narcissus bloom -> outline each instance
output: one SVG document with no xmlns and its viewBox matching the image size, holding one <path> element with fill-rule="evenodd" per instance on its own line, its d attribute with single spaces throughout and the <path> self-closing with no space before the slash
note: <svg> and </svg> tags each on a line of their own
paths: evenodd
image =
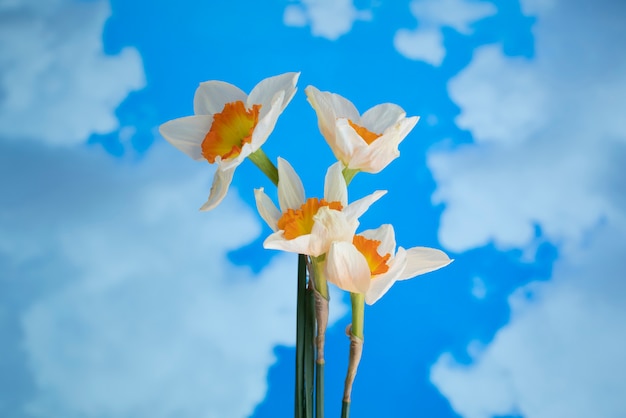
<svg viewBox="0 0 626 418">
<path fill-rule="evenodd" d="M 399 156 L 398 146 L 413 128 L 420 117 L 407 117 L 403 109 L 395 104 L 387 103 L 374 106 L 361 116 L 353 103 L 338 94 L 323 92 L 312 86 L 308 86 L 305 90 L 308 100 L 317 114 L 319 129 L 331 148 L 336 158 L 342 162 L 349 169 L 372 173 L 378 173 L 392 161 Z"/>
<path fill-rule="evenodd" d="M 257 208 L 260 214 L 274 232 L 264 242 L 264 247 L 313 256 L 317 257 L 327 252 L 331 243 L 335 241 L 351 241 L 355 231 L 359 224 L 358 219 L 368 208 L 374 202 L 384 195 L 387 191 L 377 191 L 348 205 L 347 188 L 342 172 L 342 165 L 339 161 L 328 169 L 325 179 L 324 199 L 312 198 L 306 199 L 303 184 L 293 168 L 286 160 L 278 158 L 278 171 L 279 175 L 278 188 L 279 210 L 262 188 L 254 190 Z"/>
<path fill-rule="evenodd" d="M 208 200 L 199 210 L 210 210 L 217 206 L 224 198 L 232 181 L 234 171 L 246 157 L 260 149 L 272 131 L 279 116 L 295 94 L 295 87 L 299 74 L 292 72 L 264 79 L 256 85 L 248 95 L 234 85 L 220 81 L 209 81 L 201 83 L 195 92 L 194 103 L 194 115 L 173 120 L 160 126 L 159 131 L 164 138 L 177 148 L 195 160 L 205 160 L 217 166 Z"/>
<path fill-rule="evenodd" d="M 444 252 L 436 249 L 424 247 L 416 247 L 406 250 L 400 246 L 396 251 L 395 233 L 392 226 L 387 224 L 373 230 L 368 230 L 354 236 L 352 242 L 332 242 L 327 255 L 325 268 L 327 280 L 347 291 L 365 294 L 365 302 L 371 305 L 381 298 L 397 280 L 404 280 L 439 269 L 453 262 Z"/>
</svg>

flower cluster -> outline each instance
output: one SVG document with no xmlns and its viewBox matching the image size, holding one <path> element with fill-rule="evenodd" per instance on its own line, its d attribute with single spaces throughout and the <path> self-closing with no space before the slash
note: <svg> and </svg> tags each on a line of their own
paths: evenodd
<svg viewBox="0 0 626 418">
<path fill-rule="evenodd" d="M 232 181 L 235 169 L 248 157 L 259 151 L 273 130 L 279 116 L 294 96 L 299 73 L 287 73 L 265 79 L 256 85 L 248 96 L 235 85 L 220 81 L 208 81 L 200 84 L 196 91 L 193 102 L 195 115 L 172 120 L 160 126 L 159 130 L 162 136 L 174 146 L 195 160 L 206 160 L 212 164 L 217 163 L 217 168 L 208 200 L 200 210 L 209 210 L 215 208 L 224 198 Z"/>
<path fill-rule="evenodd" d="M 304 90 L 308 100 L 318 116 L 319 129 L 338 161 L 329 168 L 326 175 L 323 198 L 306 198 L 302 182 L 290 164 L 282 158 L 278 158 L 278 208 L 261 188 L 254 191 L 259 213 L 274 232 L 264 241 L 264 247 L 319 257 L 324 255 L 323 270 L 328 281 L 349 292 L 364 294 L 367 303 L 372 304 L 382 297 L 394 283 L 444 267 L 452 261 L 441 251 L 424 247 L 396 248 L 394 229 L 389 223 L 376 229 L 355 233 L 359 225 L 358 218 L 387 191 L 377 191 L 355 202 L 348 203 L 347 183 L 356 172 L 378 173 L 399 155 L 398 146 L 416 124 L 419 117 L 408 117 L 401 107 L 388 103 L 376 105 L 361 115 L 351 102 L 338 94 L 322 92 L 310 85 Z M 234 85 L 220 81 L 208 81 L 200 84 L 194 96 L 194 115 L 173 120 L 160 126 L 161 135 L 177 148 L 196 160 L 204 160 L 217 165 L 209 197 L 200 210 L 211 210 L 224 199 L 236 169 L 245 159 L 258 153 L 273 129 L 279 116 L 294 96 L 299 73 L 287 73 L 265 79 L 256 85 L 248 95 Z"/>
<path fill-rule="evenodd" d="M 401 107 L 388 103 L 376 105 L 361 115 L 352 103 L 338 94 L 323 92 L 312 86 L 305 88 L 306 96 L 317 115 L 319 129 L 337 159 L 326 171 L 323 197 L 307 197 L 302 181 L 292 166 L 283 158 L 277 158 L 277 168 L 261 149 L 272 131 L 279 116 L 295 95 L 299 73 L 287 73 L 265 79 L 256 85 L 248 95 L 234 85 L 219 81 L 208 81 L 200 84 L 194 96 L 194 115 L 173 120 L 161 125 L 160 132 L 165 139 L 195 160 L 204 160 L 217 166 L 208 199 L 200 209 L 212 210 L 225 198 L 237 167 L 247 158 L 259 167 L 278 188 L 278 207 L 261 187 L 254 191 L 256 205 L 260 215 L 273 231 L 264 241 L 264 247 L 305 255 L 309 269 L 309 279 L 306 285 L 315 301 L 316 347 L 316 379 L 323 378 L 325 328 L 328 316 L 328 282 L 350 293 L 352 302 L 352 324 L 349 330 L 350 343 L 350 358 L 344 391 L 342 418 L 348 415 L 352 385 L 360 358 L 363 341 L 363 303 L 373 304 L 383 296 L 396 281 L 404 280 L 444 267 L 452 261 L 445 253 L 437 249 L 422 247 L 405 248 L 396 246 L 395 233 L 391 223 L 359 232 L 359 218 L 387 192 L 379 190 L 352 202 L 348 197 L 348 184 L 358 172 L 378 173 L 400 155 L 398 147 L 418 121 L 418 117 L 408 117 Z M 322 401 L 316 405 L 316 411 L 323 407 L 323 384 L 317 384 L 316 397 Z M 303 312 L 298 297 L 298 323 Z M 305 281 L 299 273 L 299 285 Z M 307 392 L 301 388 L 296 393 Z M 303 342 L 300 346 L 312 346 Z"/>
</svg>

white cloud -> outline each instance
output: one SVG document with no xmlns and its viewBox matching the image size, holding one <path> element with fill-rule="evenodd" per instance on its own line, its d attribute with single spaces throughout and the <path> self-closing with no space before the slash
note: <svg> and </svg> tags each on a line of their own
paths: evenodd
<svg viewBox="0 0 626 418">
<path fill-rule="evenodd" d="M 526 15 L 530 15 L 534 16 L 548 12 L 553 8 L 557 6 L 559 0 L 521 0 L 520 5 L 522 12 Z"/>
<path fill-rule="evenodd" d="M 442 355 L 432 370 L 432 380 L 459 414 L 467 418 L 485 418 L 497 415 L 520 414 L 528 418 L 563 416 L 581 418 L 590 416 L 621 417 L 626 407 L 622 394 L 626 388 L 621 377 L 626 371 L 622 353 L 626 349 L 624 263 L 623 237 L 626 233 L 626 205 L 623 167 L 626 162 L 626 125 L 620 111 L 626 107 L 626 60 L 619 42 L 626 34 L 621 17 L 625 11 L 623 3 L 603 1 L 590 8 L 582 0 L 571 2 L 528 2 L 529 10 L 541 11 L 536 24 L 536 56 L 533 60 L 505 57 L 498 46 L 487 46 L 477 50 L 471 64 L 448 84 L 451 96 L 461 109 L 456 124 L 470 131 L 476 142 L 450 150 L 432 151 L 428 160 L 438 185 L 434 199 L 445 204 L 439 234 L 443 246 L 459 252 L 494 242 L 498 248 L 525 248 L 536 246 L 535 225 L 540 227 L 544 238 L 558 245 L 559 255 L 551 281 L 522 288 L 511 297 L 512 319 L 482 352 L 474 355 L 474 364 L 459 366 L 448 354 Z"/>
<path fill-rule="evenodd" d="M 484 299 L 487 295 L 487 287 L 485 281 L 481 278 L 477 276 L 472 279 L 472 285 L 471 292 L 473 296 L 477 299 Z"/>
<path fill-rule="evenodd" d="M 439 238 L 444 247 L 457 252 L 495 242 L 499 248 L 523 248 L 532 244 L 537 224 L 541 226 L 545 237 L 563 245 L 575 245 L 583 240 L 586 232 L 607 217 L 617 216 L 614 198 L 601 191 L 604 165 L 617 145 L 610 139 L 584 142 L 571 127 L 557 132 L 546 130 L 528 142 L 516 143 L 515 132 L 510 137 L 512 143 L 463 146 L 450 154 L 434 153 L 429 156 L 428 163 L 438 184 L 434 197 L 435 202 L 445 202 L 446 208 L 441 217 Z"/>
<path fill-rule="evenodd" d="M 303 27 L 310 24 L 312 35 L 322 37 L 331 40 L 335 40 L 349 32 L 356 20 L 371 20 L 372 16 L 370 10 L 358 10 L 354 5 L 352 0 L 301 0 L 294 4 L 287 5 L 284 12 L 283 23 L 288 26 Z"/>
<path fill-rule="evenodd" d="M 509 299 L 513 309 L 511 322 L 497 333 L 493 341 L 484 351 L 474 355 L 474 364 L 467 366 L 460 365 L 448 354 L 442 355 L 431 370 L 431 380 L 450 401 L 454 409 L 465 418 L 489 418 L 496 415 L 518 414 L 530 418 L 570 417 L 575 418 L 599 417 L 620 418 L 626 410 L 626 399 L 622 395 L 626 390 L 626 360 L 623 355 L 626 350 L 626 283 L 622 280 L 626 254 L 623 245 L 624 231 L 614 232 L 605 227 L 590 240 L 590 245 L 567 260 L 556 265 L 553 281 L 539 284 L 535 283 L 519 290 Z"/>
<path fill-rule="evenodd" d="M 450 94 L 462 109 L 456 121 L 460 127 L 468 129 L 478 143 L 462 147 L 452 152 L 432 152 L 428 159 L 438 184 L 434 200 L 446 202 L 439 237 L 446 247 L 459 251 L 494 241 L 502 247 L 524 247 L 532 237 L 534 224 L 540 224 L 549 239 L 561 243 L 576 243 L 583 239 L 585 232 L 604 219 L 623 223 L 623 201 L 618 199 L 619 173 L 615 171 L 623 159 L 623 145 L 626 140 L 626 126 L 620 113 L 626 104 L 626 61 L 619 46 L 612 39 L 619 36 L 620 22 L 604 14 L 596 20 L 558 10 L 538 22 L 537 57 L 532 61 L 504 57 L 497 46 L 486 46 L 477 51 L 471 64 L 449 83 Z M 565 32 L 565 27 L 586 27 L 587 31 L 575 31 Z M 564 41 L 577 46 L 560 53 Z"/>
<path fill-rule="evenodd" d="M 91 133 L 105 133 L 119 128 L 114 111 L 130 90 L 141 88 L 145 82 L 139 54 L 129 47 L 116 56 L 104 56 L 101 31 L 110 11 L 107 1 L 31 0 L 0 3 L 0 187 L 3 191 L 0 220 L 0 358 L 11 359 L 8 373 L 0 376 L 0 389 L 13 388 L 15 382 L 28 382 L 11 393 L 0 393 L 0 415 L 38 417 L 132 416 L 137 417 L 247 417 L 266 394 L 268 368 L 275 362 L 274 346 L 294 344 L 296 256 L 280 254 L 257 275 L 248 268 L 231 265 L 225 253 L 255 240 L 261 230 L 258 216 L 231 191 L 222 206 L 209 214 L 197 212 L 209 190 L 212 172 L 208 165 L 196 164 L 172 148 L 153 147 L 140 163 L 115 162 L 94 150 L 70 146 L 85 141 Z M 336 297 L 331 305 L 331 322 L 345 314 L 346 306 Z M 120 129 L 120 137 L 132 136 L 133 126 Z"/>
<path fill-rule="evenodd" d="M 495 7 L 492 3 L 479 1 L 465 0 L 413 0 L 410 5 L 412 13 L 419 21 L 422 20 L 426 23 L 435 25 L 452 27 L 457 31 L 464 34 L 469 34 L 472 32 L 470 24 L 474 22 L 496 13 Z"/>
<path fill-rule="evenodd" d="M 443 62 L 446 52 L 443 42 L 442 27 L 451 27 L 460 33 L 468 35 L 472 33 L 471 24 L 496 13 L 496 9 L 493 4 L 485 2 L 462 0 L 413 0 L 410 5 L 411 12 L 417 20 L 418 26 L 415 30 L 399 29 L 394 38 L 394 45 L 400 54 L 412 60 L 421 60 L 438 67 Z"/>
<path fill-rule="evenodd" d="M 284 24 L 288 26 L 299 27 L 303 27 L 307 25 L 308 19 L 304 7 L 300 5 L 295 5 L 287 5 L 284 12 L 283 19 Z"/>
<path fill-rule="evenodd" d="M 157 146 L 140 165 L 113 161 L 93 150 L 60 149 L 0 142 L 3 160 L 0 169 L 4 203 L 0 215 L 0 269 L 10 273 L 0 284 L 28 296 L 22 304 L 8 303 L 13 316 L 21 317 L 21 342 L 2 336 L 3 351 L 13 346 L 22 347 L 35 388 L 28 402 L 19 406 L 32 417 L 132 416 L 137 417 L 248 417 L 256 404 L 265 396 L 267 371 L 275 360 L 273 350 L 276 345 L 292 345 L 295 337 L 295 255 L 279 255 L 258 275 L 229 263 L 224 253 L 254 240 L 260 232 L 260 218 L 238 198 L 234 188 L 221 206 L 211 213 L 197 212 L 209 188 L 211 171 L 207 165 L 193 162 L 174 149 Z M 347 311 L 341 303 L 332 307 L 334 320 Z"/>
<path fill-rule="evenodd" d="M 529 61 L 523 58 L 508 58 L 503 56 L 501 50 L 496 46 L 489 46 L 477 50 L 469 66 L 449 82 L 448 88 L 451 99 L 464 110 L 454 121 L 460 128 L 470 130 L 475 141 L 521 141 L 530 137 L 547 123 L 549 100 L 547 89 L 543 84 L 544 80 L 539 79 L 535 66 Z M 478 77 L 477 74 L 487 75 L 491 77 Z M 495 107 L 495 102 L 500 105 Z"/>
<path fill-rule="evenodd" d="M 59 145 L 84 142 L 90 134 L 112 132 L 118 128 L 118 122 L 114 114 L 115 109 L 130 91 L 142 88 L 145 83 L 141 59 L 135 48 L 125 48 L 117 56 L 106 56 L 103 50 L 102 39 L 103 26 L 110 13 L 110 5 L 106 0 L 88 1 L 57 0 L 41 1 L 23 0 L 3 3 L 0 7 L 0 129 L 0 135 L 5 138 L 27 138 Z"/>
<path fill-rule="evenodd" d="M 410 59 L 424 61 L 437 66 L 443 62 L 446 52 L 443 42 L 443 35 L 440 29 L 432 27 L 428 28 L 416 30 L 400 29 L 397 31 L 393 41 L 396 49 L 404 56 Z"/>
</svg>

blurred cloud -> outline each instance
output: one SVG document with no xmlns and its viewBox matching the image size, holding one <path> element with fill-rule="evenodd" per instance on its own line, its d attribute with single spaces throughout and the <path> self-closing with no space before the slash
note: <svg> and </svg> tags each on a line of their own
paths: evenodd
<svg viewBox="0 0 626 418">
<path fill-rule="evenodd" d="M 103 25 L 110 14 L 109 1 L 48 0 L 44 2 L 33 0 L 16 1 L 3 1 L 0 5 L 0 136 L 5 138 L 38 140 L 57 145 L 82 143 L 92 133 L 108 133 L 118 129 L 118 123 L 114 111 L 130 91 L 137 90 L 146 85 L 140 56 L 134 48 L 125 48 L 118 55 L 109 56 L 104 53 L 102 38 Z"/>
<path fill-rule="evenodd" d="M 505 57 L 498 46 L 491 45 L 477 49 L 469 66 L 449 82 L 448 87 L 451 99 L 463 109 L 455 121 L 459 128 L 470 130 L 475 141 L 480 142 L 499 141 L 508 143 L 522 141 L 532 137 L 536 132 L 545 127 L 548 122 L 549 92 L 544 84 L 541 71 L 537 71 L 537 64 L 522 57 Z M 498 107 L 494 106 L 495 102 L 501 105 Z M 486 78 L 487 75 L 498 78 Z"/>
<path fill-rule="evenodd" d="M 194 162 L 160 141 L 137 161 L 114 160 L 99 149 L 83 145 L 91 134 L 118 130 L 115 110 L 128 94 L 146 84 L 138 51 L 129 47 L 114 57 L 103 53 L 102 30 L 110 11 L 108 1 L 0 1 L 0 281 L 0 416 L 27 417 L 234 417 L 248 417 L 267 392 L 267 370 L 276 361 L 274 351 L 277 345 L 293 346 L 295 334 L 296 255 L 279 253 L 257 275 L 248 267 L 231 264 L 226 253 L 256 240 L 262 231 L 259 216 L 232 191 L 220 207 L 209 214 L 197 212 L 209 191 L 212 167 Z M 334 291 L 330 324 L 344 315 L 348 309 Z M 123 127 L 119 135 L 132 135 L 133 127 Z"/>
<path fill-rule="evenodd" d="M 14 417 L 19 410 L 31 417 L 135 416 L 148 417 L 249 416 L 258 402 L 265 396 L 267 371 L 275 360 L 273 350 L 276 345 L 292 345 L 295 337 L 295 288 L 296 256 L 280 253 L 257 276 L 247 267 L 231 265 L 225 253 L 253 241 L 261 231 L 259 218 L 232 190 L 224 204 L 209 214 L 196 210 L 208 191 L 211 171 L 206 165 L 194 163 L 174 149 L 157 146 L 141 164 L 112 161 L 97 151 L 9 145 L 5 142 L 2 148 L 3 203 L 0 218 L 0 270 L 10 273 L 0 278 L 3 329 L 20 327 L 20 340 L 1 335 L 0 358 L 22 351 L 24 361 L 4 366 L 10 368 L 0 378 L 0 387 L 9 387 L 15 376 L 26 375 L 32 382 L 32 390 L 20 402 L 0 396 L 0 414 Z M 338 297 L 331 322 L 347 312 Z M 25 295 L 25 289 L 36 289 Z"/>
<path fill-rule="evenodd" d="M 557 243 L 580 243 L 586 232 L 603 220 L 622 223 L 624 214 L 623 186 L 618 168 L 623 162 L 626 125 L 620 113 L 626 102 L 626 57 L 620 53 L 621 45 L 612 41 L 624 36 L 620 19 L 611 15 L 607 3 L 592 15 L 581 15 L 581 8 L 559 9 L 539 17 L 537 29 L 537 57 L 533 60 L 505 57 L 497 44 L 477 49 L 471 64 L 449 83 L 450 95 L 462 109 L 456 120 L 459 127 L 469 130 L 476 142 L 451 151 L 432 152 L 428 159 L 438 184 L 434 200 L 446 203 L 440 230 L 440 240 L 447 248 L 460 251 L 495 241 L 501 248 L 523 247 L 533 238 L 534 224 L 539 224 L 547 237 Z M 582 31 L 572 27 L 586 27 Z"/>
<path fill-rule="evenodd" d="M 626 383 L 623 378 L 626 371 L 626 361 L 623 354 L 626 350 L 626 284 L 623 280 L 626 254 L 623 244 L 624 232 L 603 228 L 590 239 L 589 246 L 556 264 L 552 281 L 532 284 L 518 290 L 508 299 L 512 309 L 511 322 L 499 331 L 490 344 L 472 355 L 474 362 L 470 365 L 460 365 L 448 354 L 442 355 L 431 370 L 431 380 L 449 400 L 454 409 L 465 418 L 489 418 L 494 416 L 519 415 L 530 418 L 570 417 L 583 418 L 594 416 L 612 418 L 622 417 L 626 407 L 626 400 L 622 395 L 626 390 Z"/>
<path fill-rule="evenodd" d="M 492 3 L 475 1 L 459 0 L 413 0 L 410 4 L 411 12 L 417 20 L 418 26 L 415 30 L 399 29 L 394 38 L 394 45 L 398 52 L 409 59 L 424 61 L 435 66 L 441 65 L 446 53 L 442 31 L 442 27 L 450 27 L 462 34 L 472 34 L 471 24 L 496 13 L 496 8 Z"/>
<path fill-rule="evenodd" d="M 445 203 L 439 234 L 443 246 L 458 253 L 494 242 L 498 248 L 526 248 L 534 242 L 537 225 L 543 237 L 559 246 L 560 256 L 550 282 L 523 287 L 511 297 L 512 321 L 497 334 L 494 341 L 474 356 L 475 363 L 466 367 L 456 363 L 449 354 L 442 355 L 432 370 L 432 380 L 463 417 L 474 418 L 517 413 L 529 418 L 561 416 L 580 417 L 596 416 L 619 417 L 626 408 L 621 394 L 626 388 L 619 378 L 626 370 L 622 354 L 626 346 L 625 310 L 626 288 L 622 279 L 626 256 L 622 240 L 626 230 L 625 185 L 622 168 L 626 162 L 626 125 L 620 111 L 626 107 L 626 56 L 621 53 L 626 32 L 622 17 L 626 11 L 623 4 L 606 0 L 590 7 L 584 2 L 522 2 L 523 9 L 538 12 L 536 29 L 536 57 L 532 60 L 504 56 L 497 44 L 478 48 L 470 65 L 449 83 L 449 93 L 461 109 L 456 125 L 470 131 L 476 142 L 446 151 L 441 149 L 430 153 L 428 161 L 438 185 L 433 200 Z"/>
<path fill-rule="evenodd" d="M 526 15 L 531 15 L 535 16 L 545 12 L 549 12 L 552 8 L 556 7 L 560 0 L 521 0 L 520 5 L 522 12 Z"/>
<path fill-rule="evenodd" d="M 0 222 L 3 271 L 13 272 L 3 283 L 9 288 L 11 281 L 29 281 L 41 288 L 11 315 L 20 319 L 24 341 L 15 341 L 26 353 L 26 364 L 37 388 L 23 407 L 31 417 L 68 416 L 246 416 L 264 395 L 267 369 L 274 361 L 273 348 L 276 344 L 292 344 L 295 309 L 294 257 L 278 256 L 257 278 L 247 268 L 230 265 L 224 253 L 254 240 L 261 230 L 255 214 L 232 193 L 221 209 L 209 215 L 198 213 L 197 207 L 208 187 L 208 170 L 178 156 L 175 150 L 158 150 L 140 165 L 112 162 L 94 151 L 76 150 L 59 153 L 45 148 L 16 150 L 4 147 L 2 177 L 19 176 L 20 182 L 3 181 L 4 201 Z M 32 195 L 37 196 L 38 207 L 32 207 Z M 12 297 L 5 292 L 1 299 Z"/>
<path fill-rule="evenodd" d="M 372 15 L 370 10 L 358 10 L 354 5 L 352 0 L 300 0 L 296 3 L 287 5 L 284 12 L 283 20 L 284 24 L 288 26 L 301 27 L 310 26 L 312 35 L 325 38 L 331 40 L 335 40 L 349 32 L 356 20 L 371 20 Z"/>
</svg>

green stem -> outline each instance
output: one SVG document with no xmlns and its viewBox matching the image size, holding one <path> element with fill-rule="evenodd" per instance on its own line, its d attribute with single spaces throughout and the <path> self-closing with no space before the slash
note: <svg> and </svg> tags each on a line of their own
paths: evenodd
<svg viewBox="0 0 626 418">
<path fill-rule="evenodd" d="M 328 287 L 323 268 L 324 255 L 318 257 L 311 257 L 311 275 L 315 300 L 315 317 L 317 325 L 316 346 L 316 374 L 315 378 L 316 394 L 316 405 L 315 414 L 316 418 L 324 418 L 324 373 L 325 359 L 324 355 L 325 337 L 328 321 L 328 304 L 329 300 Z"/>
<path fill-rule="evenodd" d="M 306 268 L 307 264 L 305 255 L 299 255 L 298 262 L 297 310 L 296 339 L 296 369 L 295 373 L 296 377 L 295 388 L 295 418 L 312 418 L 312 410 L 313 406 L 312 399 L 312 386 L 311 381 L 313 372 L 313 348 L 312 343 L 314 323 L 311 323 L 312 318 L 311 311 L 310 293 L 307 289 L 306 282 Z"/>
<path fill-rule="evenodd" d="M 350 169 L 346 167 L 342 170 L 342 172 L 347 186 L 348 186 L 354 177 L 360 170 L 356 169 Z"/>
<path fill-rule="evenodd" d="M 305 341 L 304 369 L 304 373 L 305 385 L 304 383 L 306 406 L 306 418 L 313 418 L 314 402 L 313 404 L 315 363 L 315 348 L 314 344 L 315 336 L 315 308 L 314 293 L 310 287 L 306 289 L 305 298 L 305 310 L 306 314 L 305 321 L 305 333 L 304 337 Z M 301 255 L 304 264 L 306 264 L 306 256 Z"/>
<path fill-rule="evenodd" d="M 356 293 L 351 293 L 352 313 L 352 319 L 351 334 L 363 340 L 363 333 L 364 311 L 364 294 Z"/>
<path fill-rule="evenodd" d="M 306 287 L 306 269 L 302 270 L 301 255 L 299 255 L 298 264 L 297 302 L 296 341 L 296 358 L 295 373 L 296 377 L 295 388 L 295 418 L 304 418 L 305 416 L 304 383 L 304 328 L 305 321 L 304 302 Z"/>
<path fill-rule="evenodd" d="M 277 187 L 278 184 L 278 172 L 276 167 L 263 151 L 260 147 L 257 151 L 249 155 L 248 157 Z"/>
<path fill-rule="evenodd" d="M 350 404 L 351 402 L 349 400 L 347 401 L 344 400 L 342 403 L 341 416 L 341 418 L 349 418 L 350 414 Z"/>
<path fill-rule="evenodd" d="M 325 254 L 317 257 L 311 257 L 311 262 L 313 273 L 313 277 L 315 289 L 327 300 L 329 299 L 328 286 L 323 267 L 324 267 Z"/>
<path fill-rule="evenodd" d="M 316 400 L 315 417 L 318 418 L 324 418 L 324 370 L 325 362 L 320 363 L 319 360 L 316 364 L 316 389 L 315 396 Z"/>
<path fill-rule="evenodd" d="M 350 410 L 352 388 L 356 375 L 358 366 L 362 355 L 363 337 L 364 307 L 364 294 L 351 293 L 352 311 L 352 323 L 349 329 L 350 349 L 348 369 L 345 381 L 341 417 L 344 418 L 349 418 Z"/>
</svg>

